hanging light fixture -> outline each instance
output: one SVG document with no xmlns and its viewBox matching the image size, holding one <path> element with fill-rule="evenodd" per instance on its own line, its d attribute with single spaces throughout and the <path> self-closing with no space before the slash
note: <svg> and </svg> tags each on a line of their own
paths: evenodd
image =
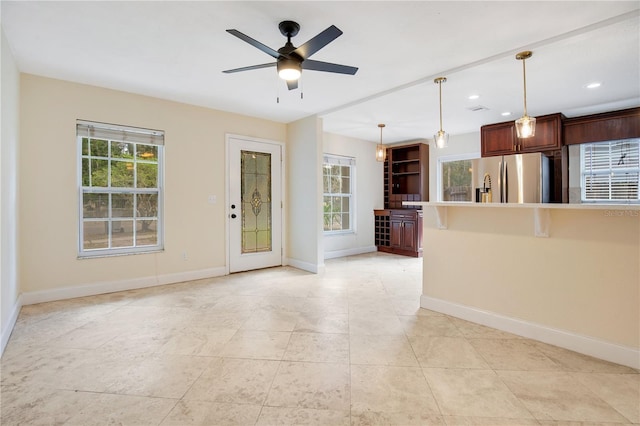
<svg viewBox="0 0 640 426">
<path fill-rule="evenodd" d="M 380 162 L 384 162 L 386 159 L 386 149 L 382 142 L 382 130 L 385 126 L 385 124 L 377 124 L 380 129 L 380 141 L 378 145 L 377 143 L 376 150 L 376 161 Z"/>
<path fill-rule="evenodd" d="M 524 97 L 524 113 L 522 117 L 515 121 L 516 130 L 518 138 L 526 138 L 533 137 L 535 134 L 536 119 L 527 115 L 526 88 L 526 75 L 525 60 L 532 56 L 532 51 L 524 51 L 516 54 L 516 59 L 522 61 L 523 67 L 523 75 Z"/>
<path fill-rule="evenodd" d="M 444 77 L 439 77 L 434 79 L 434 83 L 439 85 L 439 100 L 440 122 L 440 129 L 434 136 L 435 143 L 437 148 L 443 148 L 447 147 L 449 135 L 443 130 L 442 121 L 442 84 L 448 80 Z"/>
</svg>

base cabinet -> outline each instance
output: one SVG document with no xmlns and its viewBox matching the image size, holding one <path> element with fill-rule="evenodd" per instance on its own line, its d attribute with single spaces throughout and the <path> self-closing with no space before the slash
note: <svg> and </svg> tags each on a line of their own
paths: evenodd
<svg viewBox="0 0 640 426">
<path fill-rule="evenodd" d="M 422 220 L 423 214 L 422 210 L 404 209 L 374 210 L 376 229 L 375 239 L 378 251 L 416 257 L 422 257 Z"/>
</svg>

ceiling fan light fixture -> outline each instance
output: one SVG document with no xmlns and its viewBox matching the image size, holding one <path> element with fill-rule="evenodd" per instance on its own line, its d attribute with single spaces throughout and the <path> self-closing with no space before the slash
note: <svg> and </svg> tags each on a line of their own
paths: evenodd
<svg viewBox="0 0 640 426">
<path fill-rule="evenodd" d="M 299 79 L 301 75 L 301 64 L 297 61 L 287 58 L 281 58 L 277 63 L 277 68 L 279 77 L 284 80 L 289 81 L 294 81 Z"/>
<path fill-rule="evenodd" d="M 442 121 L 442 83 L 447 81 L 446 77 L 439 77 L 434 79 L 434 83 L 439 85 L 439 97 L 440 129 L 434 136 L 435 144 L 437 148 L 444 148 L 448 146 L 448 141 L 449 135 L 443 130 Z"/>
<path fill-rule="evenodd" d="M 536 119 L 527 115 L 526 90 L 526 74 L 525 61 L 532 56 L 532 51 L 524 51 L 516 54 L 516 59 L 522 61 L 523 67 L 523 75 L 524 111 L 523 116 L 515 121 L 515 125 L 518 138 L 526 138 L 533 137 L 535 134 Z"/>
<path fill-rule="evenodd" d="M 376 147 L 376 161 L 380 162 L 384 162 L 386 159 L 386 149 L 382 142 L 382 130 L 385 126 L 385 124 L 377 124 L 380 129 L 380 142 Z"/>
</svg>

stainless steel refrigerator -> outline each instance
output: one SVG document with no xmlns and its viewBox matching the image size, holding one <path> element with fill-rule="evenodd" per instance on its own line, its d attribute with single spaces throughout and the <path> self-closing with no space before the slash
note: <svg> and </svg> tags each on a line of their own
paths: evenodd
<svg viewBox="0 0 640 426">
<path fill-rule="evenodd" d="M 545 203 L 550 202 L 550 191 L 551 187 L 549 158 L 540 153 L 529 153 L 492 157 L 488 157 L 472 160 L 473 192 L 477 202 L 510 203 Z"/>
</svg>

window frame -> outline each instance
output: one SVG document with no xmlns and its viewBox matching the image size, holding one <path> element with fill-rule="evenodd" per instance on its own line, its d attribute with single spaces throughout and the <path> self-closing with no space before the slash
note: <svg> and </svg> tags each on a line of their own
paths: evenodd
<svg viewBox="0 0 640 426">
<path fill-rule="evenodd" d="M 322 168 L 323 166 L 323 198 L 322 202 L 323 208 L 323 234 L 328 236 L 335 235 L 354 234 L 356 231 L 356 224 L 355 220 L 356 216 L 355 212 L 356 206 L 355 188 L 356 168 L 356 158 L 354 157 L 332 154 L 324 154 Z M 324 211 L 325 197 L 329 197 L 338 196 L 348 199 L 349 207 L 349 229 L 329 230 L 324 230 Z M 324 169 L 328 166 L 326 165 L 333 166 L 349 167 L 349 176 L 350 194 L 325 192 L 324 181 Z"/>
<path fill-rule="evenodd" d="M 631 138 L 627 139 L 593 142 L 580 144 L 579 160 L 580 180 L 580 202 L 586 204 L 640 204 L 640 161 L 637 166 L 616 169 L 612 168 L 612 144 L 618 143 L 631 142 L 637 145 L 640 156 L 640 138 Z M 638 199 L 611 199 L 611 192 L 612 178 L 615 173 L 623 173 L 626 172 L 638 173 L 639 179 Z M 588 170 L 585 164 L 586 156 L 586 150 L 594 144 L 608 144 L 609 150 L 609 168 L 593 171 Z M 586 180 L 588 176 L 605 176 L 609 175 L 608 184 L 609 182 L 609 198 L 587 198 L 587 184 Z"/>
<path fill-rule="evenodd" d="M 482 157 L 478 151 L 473 153 L 458 154 L 441 156 L 437 157 L 436 174 L 437 172 L 436 181 L 436 198 L 438 202 L 463 203 L 473 203 L 473 192 L 471 195 L 471 201 L 443 201 L 443 163 L 458 161 L 472 161 Z M 473 191 L 474 185 L 473 186 L 474 174 L 472 171 L 471 176 L 471 191 Z"/>
<path fill-rule="evenodd" d="M 164 132 L 162 131 L 80 120 L 77 120 L 76 127 L 78 214 L 78 238 L 77 255 L 79 259 L 84 259 L 139 254 L 162 252 L 164 248 Z M 106 222 L 108 226 L 108 238 L 111 245 L 111 236 L 114 222 L 131 219 L 133 222 L 133 246 L 88 249 L 84 247 L 84 223 L 89 222 Z M 155 217 L 150 217 L 146 220 L 156 220 L 156 244 L 135 246 L 137 220 L 145 220 L 146 216 L 138 216 L 135 207 L 136 195 L 157 194 L 157 211 Z M 97 158 L 108 163 L 107 186 L 101 187 L 83 186 L 83 158 Z M 106 194 L 111 200 L 106 217 L 94 218 L 88 218 L 84 216 L 84 194 Z M 114 161 L 134 162 L 133 187 L 111 186 L 111 168 Z M 157 164 L 157 179 L 155 188 L 136 188 L 138 164 Z M 113 215 L 114 206 L 112 198 L 113 194 L 132 195 L 134 200 L 131 217 L 117 217 Z M 106 157 L 95 157 L 83 154 L 83 142 L 85 138 L 108 141 L 108 151 Z M 125 160 L 112 156 L 111 149 L 111 142 L 134 144 L 134 153 L 132 159 Z M 136 153 L 138 145 L 152 145 L 156 147 L 157 161 L 150 161 L 138 158 Z M 92 130 L 96 132 L 104 132 L 114 134 L 118 133 L 123 134 L 122 138 L 96 136 L 89 134 Z"/>
</svg>

